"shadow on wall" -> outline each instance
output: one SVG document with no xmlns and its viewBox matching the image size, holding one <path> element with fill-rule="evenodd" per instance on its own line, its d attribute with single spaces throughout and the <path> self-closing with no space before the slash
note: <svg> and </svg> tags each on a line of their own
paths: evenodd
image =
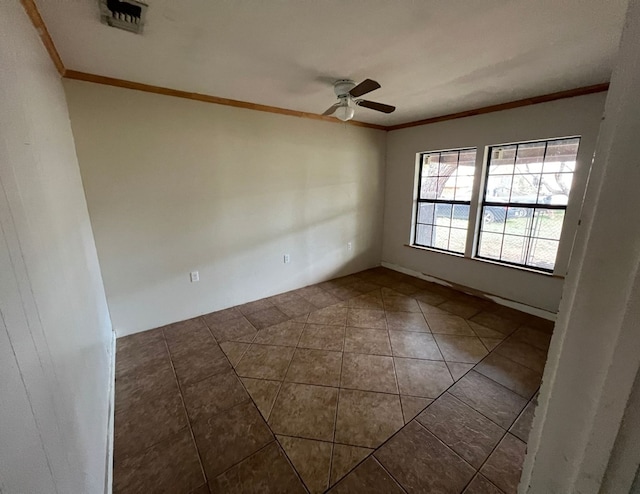
<svg viewBox="0 0 640 494">
<path fill-rule="evenodd" d="M 213 105 L 92 84 L 66 81 L 65 86 L 86 195 L 114 325 L 122 334 L 138 331 L 311 284 L 341 274 L 364 269 L 380 263 L 382 238 L 385 150 L 384 132 Z M 199 270 L 200 282 L 190 283 L 189 272 Z M 284 254 L 290 254 L 291 264 L 283 263 Z M 127 120 L 121 117 L 126 107 Z"/>
<path fill-rule="evenodd" d="M 229 213 L 221 218 L 218 210 L 216 221 L 203 226 L 192 222 L 180 222 L 180 229 L 163 241 L 136 243 L 134 247 L 128 241 L 121 244 L 123 251 L 119 268 L 128 272 L 128 278 L 135 280 L 120 296 L 130 296 L 139 291 L 148 290 L 151 286 L 166 283 L 168 279 L 187 280 L 190 270 L 197 269 L 204 272 L 231 274 L 235 271 L 246 271 L 247 266 L 255 265 L 255 276 L 266 275 L 286 268 L 282 257 L 286 253 L 290 255 L 295 272 L 283 271 L 278 279 L 272 280 L 267 290 L 255 295 L 259 299 L 291 288 L 291 283 L 314 276 L 318 282 L 368 267 L 367 260 L 379 256 L 380 246 L 374 239 L 381 236 L 381 229 L 374 225 L 359 226 L 359 210 L 372 207 L 359 189 L 354 192 L 343 191 L 341 195 L 350 198 L 357 198 L 352 206 L 338 199 L 322 207 L 313 207 L 308 203 L 308 192 L 301 190 L 289 201 L 290 216 L 271 218 L 268 208 L 254 212 L 251 218 L 243 217 L 241 222 L 251 224 L 235 234 L 234 239 L 216 233 L 227 231 L 236 220 L 233 212 L 236 203 L 242 202 L 243 198 L 231 198 L 226 208 Z M 151 238 L 165 234 L 150 227 L 146 232 L 135 231 Z M 244 284 L 245 280 L 226 278 L 223 282 L 229 285 L 236 283 Z M 151 270 L 159 274 L 155 280 L 146 276 Z M 185 253 L 184 237 L 192 240 Z M 153 264 L 165 265 L 163 269 L 153 269 Z M 188 210 L 181 217 L 188 218 Z M 191 259 L 198 259 L 195 266 Z M 182 250 L 182 255 L 175 257 Z"/>
</svg>

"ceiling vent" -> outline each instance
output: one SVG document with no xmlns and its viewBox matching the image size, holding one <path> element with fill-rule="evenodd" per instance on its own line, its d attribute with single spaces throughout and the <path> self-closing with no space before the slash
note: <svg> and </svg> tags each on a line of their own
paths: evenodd
<svg viewBox="0 0 640 494">
<path fill-rule="evenodd" d="M 138 34 L 142 33 L 146 12 L 148 5 L 140 1 L 136 0 L 118 1 L 120 0 L 99 0 L 101 16 L 101 22 L 112 27 L 118 28 Z"/>
</svg>

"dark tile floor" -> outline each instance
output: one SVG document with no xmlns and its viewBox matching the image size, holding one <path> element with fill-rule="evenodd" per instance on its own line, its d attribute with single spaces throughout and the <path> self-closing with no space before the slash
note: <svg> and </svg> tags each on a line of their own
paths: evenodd
<svg viewBox="0 0 640 494">
<path fill-rule="evenodd" d="M 464 494 L 516 493 L 553 323 L 454 290 L 382 268 L 377 268 L 120 339 L 117 343 L 114 493 L 320 492 L 357 493 L 428 492 Z"/>
</svg>

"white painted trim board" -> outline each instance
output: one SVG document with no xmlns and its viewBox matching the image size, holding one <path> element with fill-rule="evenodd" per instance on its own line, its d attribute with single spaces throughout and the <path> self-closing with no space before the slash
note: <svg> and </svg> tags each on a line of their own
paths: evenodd
<svg viewBox="0 0 640 494">
<path fill-rule="evenodd" d="M 504 306 L 508 307 L 539 317 L 555 322 L 557 314 L 546 310 L 531 306 L 483 292 L 484 297 Z M 445 280 L 438 278 L 394 264 L 382 261 L 381 265 L 386 268 L 441 285 L 456 289 L 462 289 L 463 292 L 466 287 L 455 286 Z M 479 291 L 468 288 L 468 294 L 477 295 Z"/>
</svg>

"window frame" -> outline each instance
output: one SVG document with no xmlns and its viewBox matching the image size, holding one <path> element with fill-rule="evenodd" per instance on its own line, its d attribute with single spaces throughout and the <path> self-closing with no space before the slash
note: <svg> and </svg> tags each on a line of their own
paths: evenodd
<svg viewBox="0 0 640 494">
<path fill-rule="evenodd" d="M 546 159 L 549 143 L 571 139 L 578 139 L 578 148 L 576 152 L 576 167 L 581 143 L 581 136 L 566 136 L 562 137 L 514 142 L 507 144 L 494 144 L 487 146 L 487 150 L 483 164 L 482 177 L 482 189 L 478 199 L 478 214 L 474 234 L 473 258 L 485 262 L 490 262 L 526 270 L 548 274 L 554 274 L 557 263 L 559 250 L 562 239 L 562 227 L 558 241 L 558 249 L 552 269 L 483 256 L 479 255 L 480 249 L 482 227 L 484 220 L 484 213 L 485 207 L 501 207 L 508 208 L 531 209 L 533 218 L 537 209 L 552 210 L 560 210 L 564 212 L 563 221 L 563 228 L 568 206 L 568 202 L 571 191 L 567 197 L 567 204 L 551 204 L 503 201 L 486 201 L 488 181 L 493 151 L 497 148 L 516 145 L 514 164 L 517 157 L 518 150 L 520 145 L 540 143 L 544 143 L 545 147 L 542 159 L 543 167 Z M 527 239 L 528 247 L 533 237 L 529 236 L 522 236 Z M 575 168 L 572 174 L 572 180 L 575 173 Z M 503 230 L 502 236 L 506 235 Z"/>
<path fill-rule="evenodd" d="M 422 199 L 421 196 L 424 160 L 424 155 L 428 155 L 458 152 L 458 164 L 459 166 L 460 153 L 466 151 L 474 151 L 477 159 L 478 148 L 474 146 L 466 147 L 428 151 L 418 153 L 417 180 L 417 186 L 415 194 L 414 217 L 412 228 L 412 238 L 411 245 L 418 248 L 431 250 L 464 258 L 468 241 L 465 238 L 465 246 L 462 252 L 445 249 L 439 247 L 423 245 L 417 242 L 418 231 L 418 227 L 421 223 L 418 222 L 420 205 L 425 203 L 434 204 L 436 209 L 438 204 L 443 204 L 450 205 L 452 209 L 451 215 L 452 220 L 455 205 L 469 206 L 469 214 L 467 221 L 466 237 L 468 237 L 469 227 L 471 223 L 471 206 L 473 202 L 473 192 L 476 188 L 475 179 L 475 171 L 474 176 L 471 196 L 468 201 L 459 200 L 431 199 Z M 434 222 L 435 220 L 435 209 L 434 211 Z M 450 237 L 447 242 L 450 243 Z"/>
<path fill-rule="evenodd" d="M 413 196 L 412 219 L 408 247 L 457 257 L 505 267 L 546 276 L 561 277 L 566 267 L 566 243 L 571 241 L 569 237 L 574 238 L 575 232 L 572 237 L 567 230 L 577 221 L 575 210 L 577 189 L 584 188 L 586 179 L 580 163 L 586 159 L 582 134 L 559 135 L 499 143 L 489 143 L 478 146 L 469 146 L 421 151 L 416 153 Z M 575 167 L 572 173 L 572 181 L 566 204 L 552 204 L 519 202 L 515 203 L 508 202 L 486 201 L 486 196 L 492 151 L 500 147 L 538 143 L 545 143 L 543 167 L 549 146 L 552 142 L 578 138 Z M 512 207 L 531 210 L 534 215 L 536 210 L 560 210 L 564 212 L 563 222 L 559 233 L 557 250 L 553 268 L 547 268 L 518 263 L 479 255 L 481 237 L 485 206 Z M 424 155 L 450 152 L 475 151 L 475 167 L 470 201 L 433 199 L 420 199 L 423 180 Z M 446 204 L 452 207 L 459 205 L 469 206 L 469 212 L 466 239 L 463 252 L 449 250 L 417 243 L 418 220 L 420 207 L 422 203 Z"/>
</svg>

